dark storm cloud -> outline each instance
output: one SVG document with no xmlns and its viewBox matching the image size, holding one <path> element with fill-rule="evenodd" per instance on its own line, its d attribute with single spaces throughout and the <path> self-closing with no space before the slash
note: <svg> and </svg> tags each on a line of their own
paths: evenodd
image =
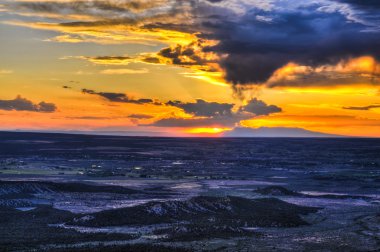
<svg viewBox="0 0 380 252">
<path fill-rule="evenodd" d="M 241 108 L 241 111 L 252 113 L 256 115 L 256 116 L 267 115 L 274 113 L 278 113 L 283 111 L 282 110 L 280 107 L 273 105 L 268 105 L 263 101 L 259 100 L 256 98 L 254 98 L 246 105 Z"/>
<path fill-rule="evenodd" d="M 367 25 L 368 26 L 367 31 L 376 32 L 380 32 L 380 15 L 379 11 L 380 7 L 380 2 L 376 0 L 367 0 L 363 1 L 357 0 L 334 0 L 340 3 L 346 4 L 350 7 L 351 11 L 351 16 L 354 16 L 354 21 L 355 19 Z"/>
<path fill-rule="evenodd" d="M 18 95 L 15 99 L 11 100 L 0 100 L 0 108 L 1 110 L 14 111 L 22 111 L 41 112 L 46 113 L 55 112 L 57 108 L 55 104 L 51 103 L 47 103 L 43 101 L 37 104 L 36 104 L 29 100 Z"/>
<path fill-rule="evenodd" d="M 376 0 L 334 0 L 340 3 L 346 3 L 351 5 L 355 7 L 363 8 L 368 9 L 372 9 L 380 8 L 380 1 Z"/>
<path fill-rule="evenodd" d="M 318 11 L 317 6 L 310 6 L 303 10 L 299 9 L 291 11 L 282 10 L 266 12 L 250 11 L 237 22 L 220 21 L 216 24 L 204 24 L 214 32 L 208 37 L 221 41 L 218 45 L 206 49 L 221 54 L 229 55 L 221 61 L 221 66 L 226 70 L 226 79 L 235 84 L 265 83 L 277 69 L 291 62 L 302 65 L 314 67 L 330 64 L 336 64 L 343 60 L 364 55 L 371 55 L 378 59 L 380 58 L 380 48 L 378 44 L 380 34 L 373 32 L 364 32 L 368 27 L 363 24 L 348 21 L 346 16 L 338 12 L 327 13 L 322 11 Z M 268 21 L 257 19 L 258 14 Z"/>
<path fill-rule="evenodd" d="M 152 23 L 147 26 L 188 32 L 190 28 L 198 32 L 198 38 L 215 40 L 219 42 L 217 45 L 204 47 L 204 52 L 212 52 L 221 56 L 218 62 L 225 72 L 226 80 L 234 84 L 265 84 L 276 70 L 290 62 L 315 68 L 327 65 L 334 65 L 352 58 L 367 55 L 373 56 L 376 60 L 380 60 L 380 48 L 378 44 L 380 37 L 379 23 L 380 17 L 377 10 L 380 2 L 347 0 L 337 1 L 305 1 L 299 4 L 292 1 L 273 1 L 273 6 L 266 6 L 261 0 L 243 4 L 237 9 L 239 5 L 237 1 L 201 1 L 194 1 L 192 5 L 194 22 L 191 28 L 186 24 L 172 24 L 161 22 Z M 211 63 L 201 57 L 189 47 L 179 45 L 175 47 L 165 48 L 160 51 L 159 55 L 171 60 L 173 64 L 185 66 L 190 65 L 204 65 Z M 321 82 L 331 84 L 335 83 L 334 74 L 320 75 L 310 72 L 304 76 L 296 85 L 301 86 L 320 84 Z M 355 83 L 360 80 L 354 76 L 347 75 L 341 78 L 345 84 Z M 269 85 L 272 87 L 280 85 L 292 85 L 291 81 Z"/>
<path fill-rule="evenodd" d="M 213 117 L 214 116 L 227 116 L 232 114 L 232 109 L 234 105 L 235 104 L 222 103 L 212 102 L 208 102 L 201 99 L 197 99 L 195 103 L 184 103 L 180 101 L 170 101 L 165 104 L 183 109 L 186 113 L 191 114 L 197 116 Z"/>
<path fill-rule="evenodd" d="M 367 111 L 373 109 L 380 108 L 380 104 L 374 104 L 376 105 L 362 106 L 354 106 L 344 107 L 342 108 L 348 110 L 352 110 Z"/>
<path fill-rule="evenodd" d="M 161 105 L 160 103 L 156 102 L 152 99 L 145 99 L 147 98 L 139 99 L 134 99 L 123 93 L 103 92 L 97 92 L 93 90 L 87 89 L 82 89 L 82 93 L 86 94 L 97 95 L 106 99 L 109 101 L 114 102 L 125 103 L 138 104 L 142 105 L 143 104 L 148 104 Z"/>
<path fill-rule="evenodd" d="M 125 1 L 112 0 L 104 1 L 72 1 L 62 2 L 58 1 L 38 2 L 20 1 L 12 5 L 28 11 L 56 13 L 64 15 L 71 14 L 82 14 L 92 18 L 96 21 L 82 21 L 72 22 L 68 20 L 61 26 L 87 27 L 94 26 L 131 25 L 135 29 L 143 29 L 147 31 L 157 29 L 171 30 L 195 34 L 200 39 L 214 40 L 220 42 L 213 46 L 200 45 L 204 52 L 211 52 L 221 56 L 217 63 L 225 71 L 225 79 L 236 86 L 250 84 L 266 84 L 275 71 L 290 62 L 314 68 L 327 65 L 334 65 L 354 57 L 372 55 L 376 60 L 380 60 L 380 26 L 379 1 L 371 0 L 307 0 L 303 1 L 285 0 L 276 0 L 270 1 L 254 0 L 248 1 L 228 0 L 165 0 L 149 1 L 145 0 Z M 190 47 L 180 45 L 162 49 L 157 55 L 167 59 L 172 64 L 186 66 L 211 64 Z M 294 85 L 301 86 L 314 85 L 318 82 L 335 83 L 331 78 L 334 74 L 321 76 L 309 73 L 302 80 Z M 149 63 L 160 63 L 159 58 L 151 57 L 141 61 Z M 292 81 L 268 86 L 292 85 Z M 128 60 L 129 58 L 115 58 L 112 60 Z M 351 84 L 349 79 L 343 84 Z"/>
</svg>

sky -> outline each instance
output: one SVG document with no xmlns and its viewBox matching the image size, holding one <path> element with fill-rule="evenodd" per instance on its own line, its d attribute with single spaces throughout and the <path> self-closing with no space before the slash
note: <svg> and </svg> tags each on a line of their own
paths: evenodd
<svg viewBox="0 0 380 252">
<path fill-rule="evenodd" d="M 0 0 L 0 130 L 92 132 L 161 136 L 218 136 L 242 128 L 295 128 L 336 135 L 371 137 L 380 137 L 380 2 L 376 0 L 306 0 L 302 1 L 284 0 L 35 0 Z"/>
</svg>

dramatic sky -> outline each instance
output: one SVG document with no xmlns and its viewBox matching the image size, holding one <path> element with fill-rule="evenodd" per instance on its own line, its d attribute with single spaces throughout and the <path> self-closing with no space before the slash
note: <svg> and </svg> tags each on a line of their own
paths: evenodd
<svg viewBox="0 0 380 252">
<path fill-rule="evenodd" d="M 380 137 L 380 0 L 370 0 L 148 0 L 0 0 L 0 130 L 123 132 L 134 135 L 217 136 L 234 128 L 289 127 L 340 135 Z"/>
</svg>

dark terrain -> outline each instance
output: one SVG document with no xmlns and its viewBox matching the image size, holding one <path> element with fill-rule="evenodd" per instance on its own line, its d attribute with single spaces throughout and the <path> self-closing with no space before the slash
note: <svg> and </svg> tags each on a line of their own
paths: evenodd
<svg viewBox="0 0 380 252">
<path fill-rule="evenodd" d="M 6 251 L 270 251 L 378 251 L 380 247 L 380 140 L 376 139 L 313 138 L 297 139 L 254 138 L 250 139 L 228 138 L 160 138 L 0 132 L 0 248 Z"/>
</svg>

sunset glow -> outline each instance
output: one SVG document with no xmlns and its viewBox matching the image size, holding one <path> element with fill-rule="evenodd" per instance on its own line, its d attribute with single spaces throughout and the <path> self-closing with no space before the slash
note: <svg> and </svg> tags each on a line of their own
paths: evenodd
<svg viewBox="0 0 380 252">
<path fill-rule="evenodd" d="M 217 134 L 221 133 L 225 131 L 232 130 L 229 128 L 195 128 L 187 131 L 188 133 L 197 134 L 202 133 L 213 134 Z"/>
<path fill-rule="evenodd" d="M 371 19 L 366 20 L 365 12 L 341 2 L 313 4 L 311 0 L 301 4 L 284 1 L 278 6 L 250 0 L 245 5 L 240 1 L 199 1 L 195 4 L 185 1 L 138 1 L 135 5 L 122 1 L 110 0 L 105 2 L 94 0 L 79 1 L 71 0 L 34 1 L 30 0 L 5 1 L 0 6 L 0 48 L 2 57 L 0 63 L 0 110 L 1 130 L 74 131 L 97 132 L 143 132 L 148 135 L 163 134 L 171 136 L 209 134 L 217 136 L 239 127 L 276 127 L 299 128 L 338 135 L 380 137 L 380 71 L 378 43 L 380 38 L 377 24 Z M 310 27 L 310 33 L 296 25 L 292 26 L 291 20 L 281 19 L 281 15 L 299 15 L 302 11 L 304 27 Z M 338 41 L 351 39 L 345 48 Z M 50 109 L 37 109 L 42 101 Z M 340 27 L 341 31 L 336 33 L 334 27 Z M 362 42 L 355 40 L 360 35 Z"/>
</svg>

